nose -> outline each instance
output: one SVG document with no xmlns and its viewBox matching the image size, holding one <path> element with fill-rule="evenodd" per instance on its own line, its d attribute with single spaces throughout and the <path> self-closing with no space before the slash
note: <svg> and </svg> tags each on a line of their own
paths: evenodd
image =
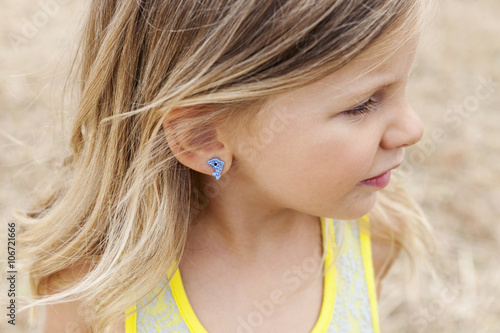
<svg viewBox="0 0 500 333">
<path fill-rule="evenodd" d="M 423 137 L 423 125 L 420 118 L 406 100 L 390 114 L 392 118 L 386 129 L 381 142 L 381 146 L 386 149 L 399 148 L 407 147 L 415 144 Z"/>
</svg>

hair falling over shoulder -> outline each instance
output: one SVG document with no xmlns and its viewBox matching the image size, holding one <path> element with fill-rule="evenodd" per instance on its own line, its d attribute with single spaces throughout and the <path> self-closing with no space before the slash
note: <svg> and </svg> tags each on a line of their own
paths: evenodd
<svg viewBox="0 0 500 333">
<path fill-rule="evenodd" d="M 397 32 L 405 31 L 409 37 L 418 32 L 428 16 L 431 3 L 426 0 L 336 0 L 316 1 L 238 0 L 176 1 L 150 0 L 136 1 L 94 0 L 90 2 L 82 39 L 75 60 L 80 78 L 79 97 L 70 140 L 70 151 L 60 180 L 30 211 L 18 213 L 16 220 L 23 226 L 20 239 L 36 305 L 52 303 L 65 299 L 85 299 L 92 305 L 92 327 L 95 332 L 105 332 L 122 319 L 125 310 L 155 287 L 181 258 L 189 224 L 194 221 L 209 199 L 196 173 L 178 162 L 170 150 L 162 124 L 177 111 L 183 112 L 191 121 L 179 124 L 179 133 L 201 145 L 209 144 L 210 133 L 204 130 L 208 124 L 231 123 L 235 133 L 248 128 L 262 101 L 267 97 L 309 84 L 340 68 L 377 41 L 389 41 Z M 81 279 L 65 286 L 57 293 L 48 295 L 46 285 L 49 278 L 57 282 L 57 273 L 83 262 L 92 263 L 92 269 Z M 407 228 L 406 238 L 422 238 L 416 218 L 414 228 Z"/>
</svg>

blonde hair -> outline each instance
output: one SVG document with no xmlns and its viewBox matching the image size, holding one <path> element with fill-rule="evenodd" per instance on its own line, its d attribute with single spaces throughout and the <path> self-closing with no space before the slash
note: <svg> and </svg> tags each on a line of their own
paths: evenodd
<svg viewBox="0 0 500 333">
<path fill-rule="evenodd" d="M 408 38 L 419 30 L 428 14 L 431 2 L 424 0 L 407 1 L 395 0 L 266 1 L 246 0 L 179 1 L 173 2 L 160 0 L 132 1 L 94 0 L 91 5 L 78 55 L 81 94 L 70 141 L 71 153 L 65 163 L 60 181 L 30 211 L 16 216 L 23 227 L 20 237 L 33 291 L 40 299 L 36 304 L 45 304 L 71 298 L 88 300 L 93 307 L 93 330 L 104 332 L 122 318 L 124 310 L 155 287 L 181 259 L 188 228 L 211 199 L 197 173 L 180 163 L 172 154 L 162 124 L 169 118 L 189 141 L 200 146 L 209 144 L 213 138 L 210 128 L 230 123 L 235 135 L 255 125 L 253 119 L 267 98 L 311 83 L 339 69 L 376 42 L 389 41 L 403 32 Z M 94 268 L 83 278 L 59 293 L 47 297 L 47 279 L 83 260 L 94 262 Z M 423 239 L 421 219 L 410 220 L 404 233 L 408 239 Z M 190 122 L 176 122 L 174 115 L 179 112 L 188 116 Z M 396 207 L 399 212 L 414 211 L 404 203 Z M 389 208 L 399 199 L 390 197 L 386 203 Z M 411 247 L 412 243 L 400 241 L 403 246 Z"/>
</svg>

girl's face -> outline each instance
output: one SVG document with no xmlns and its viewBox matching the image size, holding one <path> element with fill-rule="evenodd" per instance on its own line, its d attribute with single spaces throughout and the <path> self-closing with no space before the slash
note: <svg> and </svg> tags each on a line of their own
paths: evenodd
<svg viewBox="0 0 500 333">
<path fill-rule="evenodd" d="M 404 157 L 404 148 L 419 142 L 423 133 L 422 123 L 406 99 L 405 90 L 418 43 L 415 36 L 387 57 L 388 45 L 381 45 L 370 48 L 342 69 L 312 84 L 291 92 L 274 97 L 267 103 L 263 111 L 266 121 L 256 136 L 246 139 L 235 157 L 242 168 L 245 180 L 258 188 L 258 194 L 285 207 L 313 215 L 343 219 L 354 219 L 366 214 L 374 205 L 377 191 L 381 188 L 365 185 L 362 181 L 382 174 L 400 165 Z"/>
</svg>

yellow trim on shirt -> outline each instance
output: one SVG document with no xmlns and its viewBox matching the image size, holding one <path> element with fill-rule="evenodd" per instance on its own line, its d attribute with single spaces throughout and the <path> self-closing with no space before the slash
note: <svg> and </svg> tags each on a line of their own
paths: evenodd
<svg viewBox="0 0 500 333">
<path fill-rule="evenodd" d="M 331 220 L 327 218 L 326 223 L 328 223 L 328 229 L 330 236 L 329 238 L 326 234 L 325 227 L 325 218 L 320 217 L 321 223 L 322 237 L 323 241 L 328 241 L 328 245 L 326 247 L 325 261 L 323 267 L 325 268 L 329 268 L 324 277 L 323 298 L 319 317 L 311 333 L 325 333 L 330 325 L 334 308 L 336 288 L 336 282 L 335 284 L 336 274 L 335 265 L 332 265 L 333 257 L 333 247 L 330 241 L 335 239 L 333 224 Z"/>
<path fill-rule="evenodd" d="M 380 333 L 377 299 L 372 258 L 370 235 L 369 226 L 369 219 L 368 214 L 359 219 L 359 226 L 361 246 L 361 251 L 364 265 L 365 269 L 365 275 L 368 289 L 369 301 L 371 309 L 372 314 L 372 318 L 374 333 Z"/>
<path fill-rule="evenodd" d="M 335 265 L 332 265 L 334 247 L 329 244 L 326 249 L 324 268 L 329 268 L 324 277 L 323 299 L 319 317 L 311 333 L 325 333 L 330 325 L 335 303 L 336 283 L 335 284 L 336 274 Z M 376 293 L 371 250 L 368 214 L 359 219 L 359 225 L 361 248 L 361 253 L 363 260 L 371 310 L 374 333 L 380 333 Z M 179 269 L 177 269 L 170 283 L 173 297 L 186 324 L 191 332 L 202 333 L 208 333 L 198 320 L 190 304 L 184 289 Z M 320 217 L 323 240 L 335 240 L 333 224 L 331 220 Z M 126 333 L 137 333 L 137 314 L 136 312 L 126 317 L 125 328 Z M 135 311 L 136 307 L 135 305 L 127 309 L 126 313 Z M 326 238 L 326 233 L 325 228 L 327 222 L 330 236 Z"/>
<path fill-rule="evenodd" d="M 191 306 L 187 297 L 182 281 L 180 271 L 181 270 L 177 269 L 170 283 L 173 297 L 186 324 L 191 332 L 207 333 L 204 327 L 200 323 Z"/>
<path fill-rule="evenodd" d="M 125 326 L 125 333 L 136 333 L 136 326 L 137 326 L 136 322 L 137 316 L 137 312 L 135 312 L 131 315 L 126 315 Z M 136 310 L 136 305 L 131 306 L 126 312 L 126 314 L 127 314 Z"/>
</svg>

